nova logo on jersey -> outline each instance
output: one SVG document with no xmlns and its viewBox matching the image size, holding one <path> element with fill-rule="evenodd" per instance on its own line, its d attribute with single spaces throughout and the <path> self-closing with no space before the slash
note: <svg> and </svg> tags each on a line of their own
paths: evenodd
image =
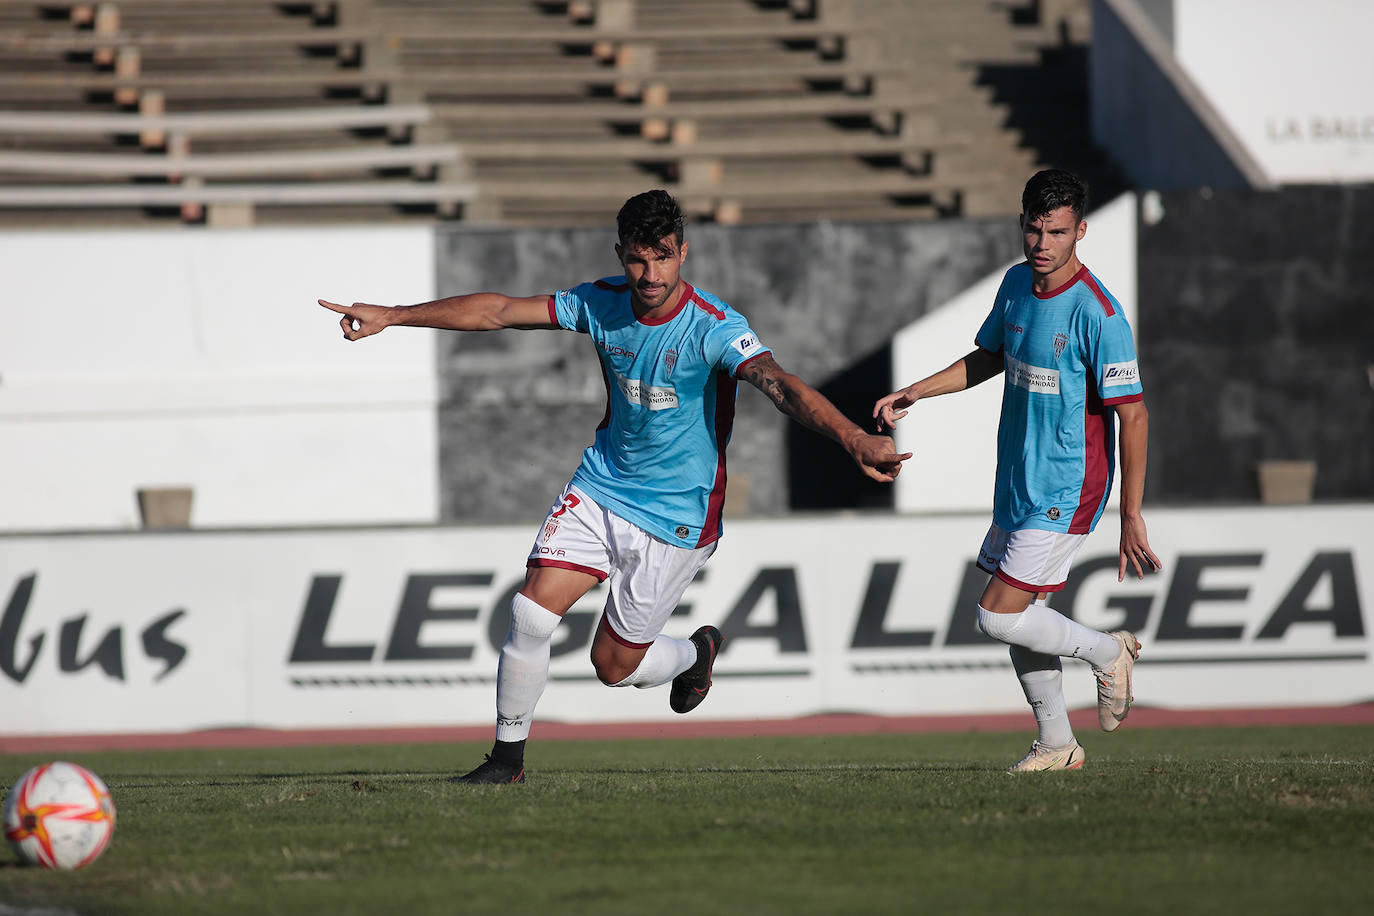
<svg viewBox="0 0 1374 916">
<path fill-rule="evenodd" d="M 748 357 L 760 349 L 761 345 L 756 336 L 750 332 L 742 335 L 732 342 L 732 346 L 743 356 Z"/>
<path fill-rule="evenodd" d="M 618 388 L 628 401 L 638 404 L 652 411 L 677 408 L 678 400 L 675 389 L 670 387 L 661 387 L 646 385 L 641 381 L 627 378 L 617 372 L 616 377 Z"/>
<path fill-rule="evenodd" d="M 632 360 L 635 358 L 635 352 L 631 350 L 618 346 L 612 345 L 608 345 L 601 341 L 597 341 L 597 346 L 609 356 L 625 356 Z"/>
<path fill-rule="evenodd" d="M 1139 374 L 1137 361 L 1133 360 L 1129 362 L 1106 364 L 1103 370 L 1103 388 L 1134 385 L 1139 381 Z"/>
<path fill-rule="evenodd" d="M 1033 393 L 1058 394 L 1060 390 L 1058 370 L 1034 366 L 1020 361 L 1008 355 L 1005 359 L 1005 372 L 1009 383 Z"/>
</svg>

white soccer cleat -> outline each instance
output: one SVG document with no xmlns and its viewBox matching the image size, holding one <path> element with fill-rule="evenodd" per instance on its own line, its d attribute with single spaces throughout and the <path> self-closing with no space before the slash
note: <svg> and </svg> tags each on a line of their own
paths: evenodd
<svg viewBox="0 0 1374 916">
<path fill-rule="evenodd" d="M 1117 657 L 1107 668 L 1093 668 L 1097 683 L 1099 723 L 1102 730 L 1108 732 L 1114 731 L 1128 715 L 1133 698 L 1132 687 L 1132 671 L 1140 650 L 1140 644 L 1132 632 L 1121 630 L 1108 634 L 1122 646 Z"/>
<path fill-rule="evenodd" d="M 1017 763 L 1008 768 L 1008 773 L 1054 770 L 1074 770 L 1082 767 L 1086 756 L 1083 747 L 1076 741 L 1064 748 L 1053 748 L 1043 745 L 1037 739 L 1032 745 L 1028 754 Z"/>
</svg>

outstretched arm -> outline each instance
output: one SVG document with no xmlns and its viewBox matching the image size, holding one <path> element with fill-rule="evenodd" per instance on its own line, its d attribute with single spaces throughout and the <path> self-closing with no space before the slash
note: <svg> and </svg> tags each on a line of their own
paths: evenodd
<svg viewBox="0 0 1374 916">
<path fill-rule="evenodd" d="M 825 396 L 779 366 L 770 353 L 765 353 L 748 361 L 739 368 L 738 375 L 763 392 L 782 412 L 803 425 L 836 441 L 851 455 L 865 475 L 874 480 L 888 482 L 895 480 L 903 461 L 911 457 L 911 453 L 897 454 L 891 437 L 868 434 L 842 414 Z"/>
<path fill-rule="evenodd" d="M 1129 563 L 1134 569 L 1137 578 L 1143 578 L 1145 571 L 1157 571 L 1163 566 L 1150 546 L 1142 513 L 1148 433 L 1148 412 L 1142 400 L 1114 405 L 1119 425 L 1120 465 L 1121 473 L 1120 502 L 1121 532 L 1120 536 L 1118 581 L 1124 580 Z"/>
<path fill-rule="evenodd" d="M 874 406 L 873 417 L 877 419 L 879 429 L 891 429 L 897 420 L 905 416 L 908 408 L 921 399 L 964 390 L 977 385 L 1001 372 L 1003 368 L 1003 358 L 1001 353 L 993 353 L 979 347 L 945 369 L 882 398 Z"/>
<path fill-rule="evenodd" d="M 385 306 L 361 303 L 345 306 L 322 299 L 317 300 L 321 306 L 341 314 L 340 324 L 347 339 L 353 341 L 376 334 L 392 325 L 474 331 L 495 330 L 507 328 L 532 329 L 558 327 L 549 319 L 548 296 L 516 297 L 484 292 L 450 297 L 410 306 Z"/>
</svg>

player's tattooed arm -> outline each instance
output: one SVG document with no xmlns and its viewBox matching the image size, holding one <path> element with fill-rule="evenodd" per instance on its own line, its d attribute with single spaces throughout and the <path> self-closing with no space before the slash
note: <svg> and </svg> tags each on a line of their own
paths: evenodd
<svg viewBox="0 0 1374 916">
<path fill-rule="evenodd" d="M 822 394 L 779 366 L 770 353 L 764 353 L 743 364 L 737 372 L 737 376 L 749 382 L 771 400 L 779 410 L 803 425 L 840 443 L 850 454 L 866 475 L 875 480 L 892 481 L 900 470 L 901 462 L 910 457 L 910 453 L 898 455 L 890 437 L 869 435 L 846 417 Z"/>
<path fill-rule="evenodd" d="M 782 369 L 770 353 L 764 353 L 743 364 L 738 371 L 738 375 L 753 385 L 774 403 L 777 408 L 810 428 L 824 432 L 818 421 L 816 405 L 803 396 L 801 389 L 810 389 L 801 380 Z"/>
</svg>

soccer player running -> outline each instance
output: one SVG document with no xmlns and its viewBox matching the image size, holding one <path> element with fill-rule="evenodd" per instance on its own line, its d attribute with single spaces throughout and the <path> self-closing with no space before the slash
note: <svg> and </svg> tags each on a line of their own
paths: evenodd
<svg viewBox="0 0 1374 916">
<path fill-rule="evenodd" d="M 319 304 L 340 314 L 345 338 L 355 341 L 396 325 L 469 331 L 559 329 L 588 334 L 596 350 L 608 389 L 608 409 L 571 480 L 553 504 L 528 554 L 526 580 L 512 601 L 510 628 L 497 665 L 496 742 L 484 763 L 454 781 L 466 783 L 523 783 L 524 753 L 535 706 L 546 686 L 553 633 L 570 607 L 601 581 L 610 586 L 590 652 L 598 679 L 607 686 L 648 688 L 671 683 L 670 707 L 679 714 L 691 711 L 705 699 L 723 636 L 714 626 L 702 626 L 687 640 L 660 633 L 689 583 L 715 550 L 720 539 L 726 475 L 725 450 L 731 434 L 737 378 L 758 387 L 784 414 L 840 443 L 870 479 L 891 482 L 910 453 L 898 455 L 890 436 L 867 434 L 817 391 L 781 368 L 741 315 L 711 293 L 692 287 L 680 275 L 688 250 L 681 207 L 666 191 L 654 190 L 630 198 L 618 213 L 616 254 L 624 273 L 550 294 L 520 298 L 489 292 L 455 296 L 413 306 L 341 305 L 320 299 Z"/>
<path fill-rule="evenodd" d="M 1080 768 L 1086 757 L 1069 724 L 1062 686 L 1061 656 L 1087 660 L 1096 676 L 1100 728 L 1110 733 L 1127 717 L 1132 700 L 1132 672 L 1141 645 L 1127 630 L 1105 633 L 1083 626 L 1047 606 L 1048 593 L 1064 589 L 1071 563 L 1104 511 L 1114 473 L 1114 421 L 1119 421 L 1121 464 L 1119 582 L 1131 566 L 1138 578 L 1162 566 L 1149 544 L 1142 514 L 1148 423 L 1131 332 L 1118 302 L 1078 259 L 1075 244 L 1085 236 L 1086 187 L 1075 175 L 1059 169 L 1036 173 L 1024 187 L 1020 220 L 1026 261 L 1007 270 L 992 309 L 975 337 L 976 349 L 943 370 L 879 400 L 873 410 L 881 428 L 890 428 L 920 399 L 963 390 L 1004 373 L 993 520 L 979 553 L 978 565 L 992 576 L 977 607 L 981 631 L 1009 645 L 1012 663 L 1039 727 L 1029 753 L 1009 770 L 1015 772 Z"/>
</svg>

